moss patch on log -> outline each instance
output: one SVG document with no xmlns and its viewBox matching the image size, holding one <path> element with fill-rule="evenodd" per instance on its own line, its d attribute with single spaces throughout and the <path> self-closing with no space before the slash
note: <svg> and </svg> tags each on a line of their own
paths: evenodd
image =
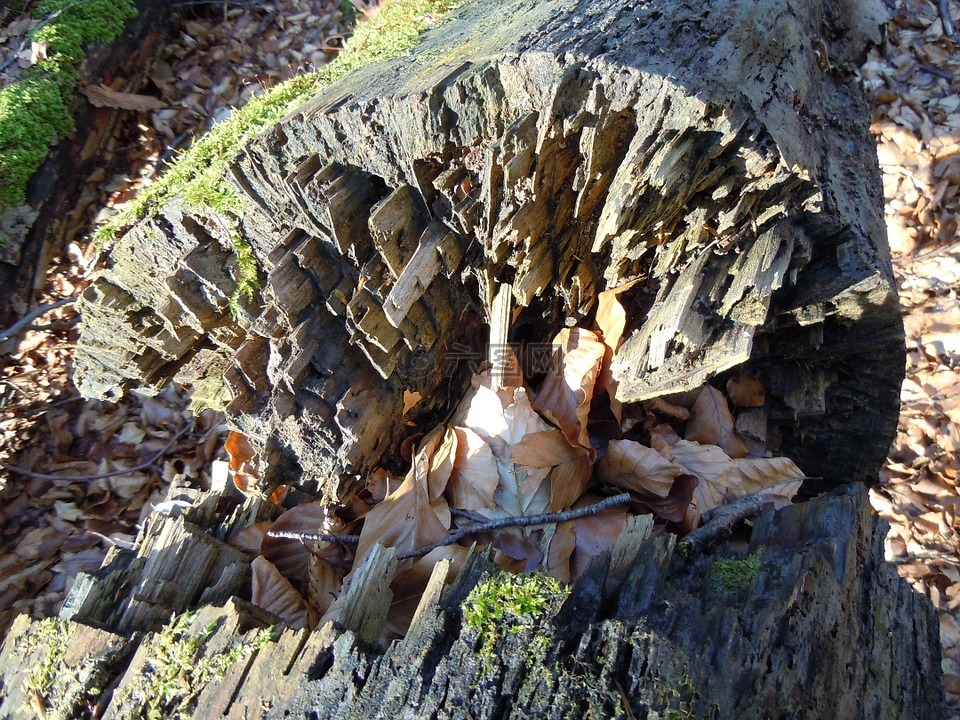
<svg viewBox="0 0 960 720">
<path fill-rule="evenodd" d="M 154 216 L 172 197 L 179 196 L 188 210 L 213 212 L 221 216 L 236 216 L 240 210 L 240 201 L 224 176 L 225 168 L 246 141 L 263 131 L 352 70 L 396 57 L 416 44 L 422 31 L 435 24 L 441 15 L 460 4 L 463 0 L 391 0 L 373 17 L 357 26 L 355 33 L 335 60 L 315 71 L 299 75 L 255 97 L 213 128 L 175 161 L 157 182 L 141 191 L 111 222 L 96 232 L 94 238 L 100 248 L 105 249 L 124 230 L 143 217 Z"/>
<path fill-rule="evenodd" d="M 733 592 L 738 592 L 751 586 L 759 573 L 762 554 L 762 548 L 743 559 L 722 559 L 715 562 L 711 569 L 711 577 L 715 583 L 724 589 Z"/>
<path fill-rule="evenodd" d="M 137 14 L 133 0 L 42 0 L 33 11 L 33 16 L 43 22 L 29 34 L 34 43 L 46 44 L 46 58 L 24 71 L 20 80 L 0 90 L 0 214 L 25 202 L 27 183 L 46 158 L 51 143 L 69 133 L 74 126 L 70 111 L 74 90 L 79 79 L 78 64 L 85 57 L 84 47 L 91 42 L 112 42 L 121 34 L 127 21 Z"/>
</svg>

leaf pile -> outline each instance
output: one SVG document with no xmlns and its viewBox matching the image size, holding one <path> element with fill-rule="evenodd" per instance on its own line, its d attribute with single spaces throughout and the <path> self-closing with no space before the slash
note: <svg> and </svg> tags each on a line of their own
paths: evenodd
<svg viewBox="0 0 960 720">
<path fill-rule="evenodd" d="M 567 327 L 554 337 L 552 364 L 535 391 L 515 374 L 512 385 L 495 388 L 492 369 L 474 376 L 470 390 L 448 420 L 419 439 L 406 477 L 400 478 L 378 469 L 348 507 L 334 509 L 315 502 L 291 508 L 275 522 L 248 527 L 232 541 L 254 556 L 253 602 L 299 628 L 336 619 L 342 610 L 335 599 L 352 569 L 360 566 L 376 544 L 395 548 L 401 565 L 391 586 L 395 599 L 387 624 L 392 634 L 403 634 L 434 566 L 441 559 L 450 559 L 455 573 L 473 542 L 493 547 L 495 562 L 509 571 L 543 571 L 564 583 L 578 579 L 596 558 L 608 550 L 627 525 L 627 513 L 651 514 L 667 531 L 686 532 L 698 527 L 702 514 L 743 496 L 763 491 L 775 502 L 788 503 L 803 482 L 803 473 L 786 457 L 764 457 L 763 445 L 737 431 L 735 411 L 764 405 L 764 385 L 745 375 L 729 376 L 727 394 L 709 384 L 683 397 L 623 407 L 614 400 L 615 384 L 608 367 L 621 335 L 625 313 L 617 297 L 626 287 L 602 293 L 597 330 Z M 231 435 L 235 471 L 251 458 L 241 438 Z M 630 503 L 588 511 L 606 496 L 627 493 Z M 327 536 L 320 542 L 274 535 L 280 533 Z M 456 544 L 449 539 L 466 528 L 472 530 Z M 537 518 L 556 513 L 549 522 Z"/>
</svg>

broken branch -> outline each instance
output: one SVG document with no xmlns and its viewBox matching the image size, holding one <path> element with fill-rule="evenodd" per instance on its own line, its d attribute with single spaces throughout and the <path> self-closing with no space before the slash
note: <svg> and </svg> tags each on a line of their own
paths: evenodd
<svg viewBox="0 0 960 720">
<path fill-rule="evenodd" d="M 757 515 L 766 504 L 773 502 L 769 492 L 759 492 L 741 498 L 730 504 L 717 508 L 709 514 L 704 525 L 690 533 L 678 543 L 678 550 L 684 555 L 689 557 L 701 552 L 714 542 L 730 535 L 734 526 L 740 522 Z"/>
</svg>

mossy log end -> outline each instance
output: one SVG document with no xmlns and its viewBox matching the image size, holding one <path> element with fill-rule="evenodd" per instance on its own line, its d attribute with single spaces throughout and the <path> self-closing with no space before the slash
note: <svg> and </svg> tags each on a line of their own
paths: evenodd
<svg viewBox="0 0 960 720">
<path fill-rule="evenodd" d="M 517 305 L 510 341 L 544 342 L 567 320 L 589 320 L 598 292 L 635 277 L 627 339 L 613 361 L 622 401 L 683 391 L 744 362 L 766 382 L 771 400 L 750 428 L 775 453 L 789 455 L 824 488 L 852 480 L 873 481 L 895 430 L 904 348 L 881 211 L 881 188 L 866 104 L 853 73 L 868 36 L 878 33 L 873 2 L 717 0 L 663 3 L 474 1 L 457 10 L 406 57 L 351 74 L 242 149 L 228 173 L 244 209 L 239 219 L 186 209 L 176 201 L 129 231 L 109 253 L 107 268 L 82 299 L 83 331 L 77 357 L 77 381 L 88 396 L 115 397 L 129 387 L 156 388 L 171 380 L 226 384 L 232 398 L 227 413 L 269 460 L 292 460 L 329 497 L 343 494 L 342 478 L 358 476 L 391 455 L 405 436 L 428 428 L 455 401 L 470 371 L 465 358 L 480 356 L 489 299 L 500 283 L 511 283 Z M 237 232 L 257 261 L 261 288 L 236 311 L 235 296 L 242 272 L 234 251 Z M 423 402 L 402 418 L 404 390 L 419 391 Z"/>
<path fill-rule="evenodd" d="M 648 537 L 650 526 L 638 519 L 633 533 L 564 596 L 547 596 L 542 613 L 483 617 L 483 624 L 470 623 L 479 583 L 501 572 L 478 551 L 452 585 L 444 585 L 445 564 L 434 573 L 407 637 L 382 650 L 359 639 L 378 636 L 390 602 L 389 577 L 369 574 L 366 586 L 349 589 L 361 602 L 340 628 L 264 633 L 277 618 L 235 597 L 147 633 L 120 634 L 68 609 L 59 626 L 18 619 L 0 649 L 0 718 L 28 718 L 42 708 L 47 717 L 140 718 L 154 705 L 162 717 L 262 719 L 480 718 L 657 717 L 790 719 L 815 718 L 932 720 L 944 717 L 937 616 L 927 598 L 912 591 L 884 559 L 885 524 L 872 517 L 864 486 L 855 483 L 806 503 L 760 515 L 746 552 L 724 547 L 691 560 L 674 553 L 674 536 Z M 115 597 L 117 586 L 104 576 L 86 583 L 104 598 Z M 196 571 L 194 551 L 179 556 L 183 576 Z M 151 585 L 144 574 L 123 597 Z M 376 566 L 396 569 L 388 557 Z"/>
<path fill-rule="evenodd" d="M 0 210 L 0 289 L 0 324 L 6 326 L 27 312 L 46 279 L 48 267 L 85 226 L 85 215 L 96 198 L 96 186 L 85 184 L 88 178 L 103 162 L 104 150 L 126 111 L 108 107 L 96 107 L 78 90 L 70 110 L 75 125 L 70 137 L 60 139 L 50 149 L 47 158 L 30 180 L 27 189 L 27 202 L 22 206 Z M 141 86 L 167 33 L 170 13 L 169 3 L 161 0 L 136 0 L 138 14 L 126 24 L 123 34 L 113 44 L 95 43 L 87 48 L 87 55 L 78 67 L 81 85 L 105 85 L 116 90 L 135 93 Z M 18 11 L 22 10 L 22 3 L 9 3 Z M 0 5 L 0 18 L 7 14 Z"/>
</svg>

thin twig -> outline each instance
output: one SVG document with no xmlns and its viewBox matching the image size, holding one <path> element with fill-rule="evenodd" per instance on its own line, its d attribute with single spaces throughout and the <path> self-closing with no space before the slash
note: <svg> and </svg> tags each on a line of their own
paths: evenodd
<svg viewBox="0 0 960 720">
<path fill-rule="evenodd" d="M 690 533 L 678 543 L 678 549 L 684 556 L 691 556 L 700 552 L 714 542 L 731 534 L 734 525 L 746 519 L 756 516 L 766 504 L 772 502 L 769 491 L 762 491 L 741 498 L 730 504 L 714 509 L 704 525 Z"/>
<path fill-rule="evenodd" d="M 470 535 L 506 528 L 555 524 L 598 514 L 603 511 L 616 506 L 631 503 L 631 497 L 629 493 L 622 494 L 607 498 L 593 505 L 575 510 L 563 511 L 523 517 L 509 517 L 476 524 L 458 530 L 443 540 L 426 547 L 397 554 L 396 559 L 400 560 L 421 557 L 435 549 L 453 544 Z"/>
<path fill-rule="evenodd" d="M 952 40 L 956 40 L 958 39 L 955 33 L 950 14 L 949 5 L 949 0 L 938 0 L 938 11 L 942 24 L 945 35 Z"/>
<path fill-rule="evenodd" d="M 302 533 L 291 531 L 287 531 L 271 530 L 266 533 L 267 537 L 286 539 L 291 539 L 303 542 L 338 542 L 346 544 L 355 544 L 359 543 L 360 535 L 315 534 L 311 533 Z"/>
<path fill-rule="evenodd" d="M 0 342 L 14 336 L 27 329 L 30 324 L 39 317 L 60 307 L 77 302 L 77 296 L 73 296 L 40 306 L 30 312 L 21 319 L 0 333 Z"/>
<path fill-rule="evenodd" d="M 146 469 L 150 467 L 167 452 L 191 426 L 187 424 L 177 432 L 171 440 L 159 451 L 154 454 L 146 461 L 136 466 L 101 474 L 72 476 L 44 474 L 32 472 L 19 467 L 0 462 L 0 467 L 14 473 L 35 479 L 66 480 L 71 482 L 80 481 L 89 481 L 122 475 Z"/>
<path fill-rule="evenodd" d="M 459 529 L 441 541 L 425 547 L 404 552 L 397 555 L 395 559 L 400 560 L 421 557 L 438 548 L 453 544 L 471 535 L 505 528 L 555 524 L 598 514 L 613 507 L 630 503 L 631 497 L 627 492 L 619 495 L 607 498 L 593 505 L 579 509 L 521 517 L 511 517 L 487 520 Z M 292 539 L 303 541 L 340 542 L 347 544 L 355 544 L 359 542 L 359 535 L 314 534 L 285 531 L 269 531 L 265 534 L 270 537 Z M 451 514 L 473 518 L 480 517 L 466 511 L 451 508 Z"/>
</svg>

